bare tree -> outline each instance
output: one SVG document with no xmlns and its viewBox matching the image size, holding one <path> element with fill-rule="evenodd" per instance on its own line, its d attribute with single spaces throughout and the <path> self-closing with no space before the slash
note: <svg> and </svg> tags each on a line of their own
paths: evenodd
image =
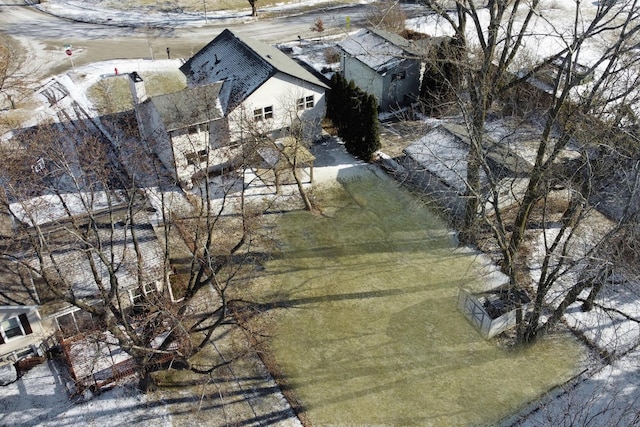
<svg viewBox="0 0 640 427">
<path fill-rule="evenodd" d="M 197 194 L 184 194 L 178 207 L 170 195 L 179 191 L 148 141 L 138 139 L 132 112 L 102 116 L 100 129 L 76 106 L 59 112 L 67 121 L 21 131 L 11 144 L 1 147 L 6 159 L 12 159 L 10 167 L 4 168 L 1 177 L 6 193 L 3 208 L 15 225 L 14 233 L 2 238 L 2 259 L 28 271 L 36 284 L 40 303 L 52 306 L 67 305 L 90 315 L 103 340 L 117 343 L 132 359 L 143 391 L 153 387 L 152 372 L 170 364 L 201 373 L 208 373 L 231 361 L 192 364 L 191 359 L 209 344 L 219 327 L 236 323 L 233 314 L 234 300 L 228 296 L 231 284 L 262 260 L 263 254 L 255 252 L 255 235 L 259 223 L 261 204 L 251 204 L 243 195 L 246 189 L 243 174 L 232 173 L 217 181 L 204 179 Z M 151 215 L 159 217 L 152 226 Z M 248 167 L 249 162 L 241 162 L 240 167 Z"/>
<path fill-rule="evenodd" d="M 241 107 L 235 116 L 236 128 L 234 132 L 236 143 L 241 147 L 242 157 L 247 162 L 246 166 L 254 171 L 261 181 L 272 180 L 278 194 L 285 184 L 295 184 L 299 196 L 306 210 L 314 211 L 313 203 L 308 193 L 307 186 L 313 179 L 313 167 L 314 157 L 310 151 L 311 143 L 321 138 L 322 129 L 321 124 L 324 113 L 324 100 L 301 90 L 300 92 L 283 94 L 278 101 L 279 108 L 277 117 L 265 118 Z"/>
<path fill-rule="evenodd" d="M 594 16 L 586 18 L 579 13 L 579 2 L 574 3 L 575 14 L 570 25 L 561 26 L 546 16 L 537 0 L 532 3 L 491 1 L 481 6 L 472 1 L 455 1 L 455 9 L 442 2 L 426 0 L 426 4 L 454 30 L 455 38 L 463 43 L 465 53 L 459 67 L 464 80 L 456 98 L 470 139 L 465 180 L 467 189 L 462 240 L 476 243 L 483 228 L 490 232 L 503 270 L 509 277 L 512 289 L 528 289 L 533 295 L 533 309 L 529 316 L 519 312 L 519 342 L 531 341 L 556 323 L 569 305 L 601 275 L 584 267 L 598 260 L 598 254 L 621 225 L 635 214 L 635 165 L 626 170 L 634 192 L 625 194 L 626 214 L 619 216 L 612 229 L 594 237 L 590 243 L 583 242 L 586 224 L 595 212 L 590 204 L 596 195 L 595 179 L 606 171 L 596 169 L 594 159 L 606 151 L 623 155 L 616 157 L 620 163 L 625 156 L 615 144 L 607 144 L 611 135 L 623 135 L 626 146 L 637 146 L 637 136 L 616 125 L 617 118 L 634 116 L 620 109 L 624 105 L 637 105 L 638 57 L 636 53 L 639 9 L 636 1 L 599 4 Z M 526 172 L 527 184 L 515 205 L 503 205 L 504 182 L 495 167 L 496 157 L 504 160 L 517 144 L 508 145 L 509 134 L 500 136 L 497 141 L 487 137 L 490 119 L 506 114 L 523 123 L 534 124 L 529 140 L 534 142 L 534 156 Z M 559 46 L 550 56 L 532 61 L 526 46 L 539 41 L 533 27 L 540 16 L 546 21 L 548 34 Z M 543 252 L 535 257 L 525 250 L 525 240 L 533 238 L 535 229 L 540 229 Z M 584 52 L 601 37 L 607 37 L 608 43 L 597 58 L 583 58 Z M 538 258 L 539 275 L 528 279 L 522 274 L 533 258 Z M 562 204 L 554 195 L 554 189 L 567 188 Z M 578 156 L 572 163 L 562 160 L 569 150 Z M 565 279 L 571 283 L 556 295 L 557 287 Z"/>
<path fill-rule="evenodd" d="M 251 7 L 251 16 L 253 17 L 257 17 L 258 13 L 257 12 L 257 6 L 258 0 L 248 0 L 249 3 Z"/>
<path fill-rule="evenodd" d="M 6 101 L 10 109 L 15 109 L 19 100 L 27 94 L 28 78 L 25 65 L 27 58 L 24 54 L 20 52 L 19 45 L 13 40 L 5 36 L 0 37 L 0 94 L 4 98 L 3 103 Z"/>
<path fill-rule="evenodd" d="M 4 133 L 20 125 L 29 114 L 20 109 L 24 106 L 24 100 L 33 94 L 34 84 L 35 80 L 34 76 L 38 71 L 37 61 L 31 61 L 29 56 L 21 46 L 19 42 L 5 35 L 0 36 L 0 113 L 0 133 Z"/>
</svg>

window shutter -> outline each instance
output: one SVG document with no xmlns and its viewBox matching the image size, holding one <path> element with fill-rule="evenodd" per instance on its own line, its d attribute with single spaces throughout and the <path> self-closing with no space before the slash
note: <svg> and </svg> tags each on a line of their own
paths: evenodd
<svg viewBox="0 0 640 427">
<path fill-rule="evenodd" d="M 32 333 L 32 329 L 28 320 L 27 315 L 26 313 L 19 314 L 19 318 L 26 336 Z"/>
</svg>

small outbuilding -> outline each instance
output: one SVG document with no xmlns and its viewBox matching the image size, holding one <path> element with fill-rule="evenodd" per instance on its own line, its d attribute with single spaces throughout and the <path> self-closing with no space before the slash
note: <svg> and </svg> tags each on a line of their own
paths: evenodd
<svg viewBox="0 0 640 427">
<path fill-rule="evenodd" d="M 421 62 L 421 55 L 413 42 L 393 33 L 382 30 L 369 28 L 360 30 L 338 44 L 341 54 L 340 63 L 343 77 L 348 81 L 352 80 L 362 90 L 376 97 L 381 111 L 389 111 L 408 105 L 418 97 L 420 84 Z"/>
</svg>

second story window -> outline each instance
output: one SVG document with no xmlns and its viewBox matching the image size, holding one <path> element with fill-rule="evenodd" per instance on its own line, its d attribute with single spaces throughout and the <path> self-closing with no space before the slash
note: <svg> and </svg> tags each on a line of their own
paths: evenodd
<svg viewBox="0 0 640 427">
<path fill-rule="evenodd" d="M 300 110 L 308 109 L 313 108 L 315 104 L 314 99 L 314 95 L 310 95 L 310 96 L 303 97 L 298 99 L 296 105 L 297 103 L 297 109 Z"/>
<path fill-rule="evenodd" d="M 270 106 L 262 108 L 258 109 L 255 109 L 253 113 L 254 121 L 259 121 L 271 119 L 273 118 L 273 106 Z"/>
</svg>

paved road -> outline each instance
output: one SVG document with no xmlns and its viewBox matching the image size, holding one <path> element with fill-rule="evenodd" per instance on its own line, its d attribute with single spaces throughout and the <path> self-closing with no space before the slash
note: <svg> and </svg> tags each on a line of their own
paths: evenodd
<svg viewBox="0 0 640 427">
<path fill-rule="evenodd" d="M 140 19 L 130 16 L 125 27 L 114 23 L 124 21 L 118 18 L 101 18 L 110 24 L 80 22 L 41 12 L 34 8 L 23 4 L 21 0 L 0 0 L 0 30 L 20 41 L 25 52 L 29 52 L 31 69 L 39 75 L 57 74 L 70 68 L 72 59 L 76 66 L 98 61 L 119 58 L 133 58 L 166 57 L 165 49 L 170 46 L 173 57 L 189 57 L 212 39 L 226 27 L 244 35 L 249 35 L 269 43 L 273 43 L 296 40 L 299 35 L 304 38 L 318 36 L 309 29 L 318 18 L 322 18 L 325 25 L 325 35 L 345 32 L 346 17 L 349 16 L 352 29 L 364 25 L 367 6 L 359 4 L 340 8 L 319 9 L 301 14 L 289 11 L 286 16 L 257 19 L 242 14 L 221 19 L 209 18 L 206 26 L 199 22 L 179 22 L 170 17 L 164 22 L 152 24 L 157 28 L 140 26 Z M 73 58 L 67 58 L 62 49 L 65 44 L 73 45 Z"/>
</svg>

